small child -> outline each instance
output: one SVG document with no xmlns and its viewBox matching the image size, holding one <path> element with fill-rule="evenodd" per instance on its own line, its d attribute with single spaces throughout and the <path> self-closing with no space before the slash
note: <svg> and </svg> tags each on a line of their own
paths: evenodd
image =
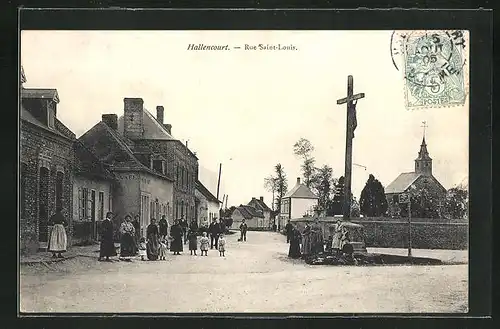
<svg viewBox="0 0 500 329">
<path fill-rule="evenodd" d="M 197 255 L 196 252 L 198 247 L 197 234 L 194 230 L 189 230 L 188 235 L 189 244 L 189 248 L 191 255 Z"/>
<path fill-rule="evenodd" d="M 225 254 L 225 248 L 226 242 L 224 237 L 225 236 L 221 234 L 218 241 L 218 250 L 219 248 L 220 257 L 225 257 L 224 252 Z"/>
<path fill-rule="evenodd" d="M 144 237 L 141 237 L 139 245 L 139 256 L 141 256 L 141 260 L 144 261 L 145 259 L 147 246 L 146 248 L 146 241 Z"/>
<path fill-rule="evenodd" d="M 210 241 L 208 237 L 207 236 L 207 232 L 203 232 L 203 235 L 201 239 L 200 240 L 200 247 L 202 257 L 203 255 L 208 256 L 207 254 L 209 247 Z"/>
<path fill-rule="evenodd" d="M 162 260 L 166 260 L 167 247 L 167 243 L 165 237 L 164 237 L 160 240 L 159 247 L 159 259 Z"/>
</svg>

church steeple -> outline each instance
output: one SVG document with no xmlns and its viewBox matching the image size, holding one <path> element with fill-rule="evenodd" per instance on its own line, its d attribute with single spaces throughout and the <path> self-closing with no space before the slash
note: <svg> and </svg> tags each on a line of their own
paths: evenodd
<svg viewBox="0 0 500 329">
<path fill-rule="evenodd" d="M 418 155 L 417 159 L 415 159 L 415 172 L 421 174 L 428 175 L 432 175 L 432 159 L 429 155 L 425 139 L 425 133 L 426 123 L 424 120 L 423 124 L 424 130 L 424 134 Z"/>
</svg>

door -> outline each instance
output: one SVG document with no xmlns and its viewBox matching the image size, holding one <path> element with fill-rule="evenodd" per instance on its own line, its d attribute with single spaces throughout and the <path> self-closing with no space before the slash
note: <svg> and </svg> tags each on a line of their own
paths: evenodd
<svg viewBox="0 0 500 329">
<path fill-rule="evenodd" d="M 90 206 L 90 214 L 92 226 L 92 233 L 91 238 L 92 240 L 96 240 L 97 238 L 97 234 L 96 215 L 96 194 L 95 190 L 93 190 L 91 191 Z"/>
<path fill-rule="evenodd" d="M 49 176 L 49 172 L 48 168 L 40 167 L 39 186 L 39 194 L 38 203 L 39 207 L 38 222 L 39 223 L 38 240 L 40 243 L 45 244 L 48 242 L 48 237 L 49 233 L 48 228 L 48 190 Z"/>
</svg>

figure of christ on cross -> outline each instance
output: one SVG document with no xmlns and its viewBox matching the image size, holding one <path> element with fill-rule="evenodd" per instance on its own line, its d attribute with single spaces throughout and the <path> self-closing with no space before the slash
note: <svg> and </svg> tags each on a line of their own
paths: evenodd
<svg viewBox="0 0 500 329">
<path fill-rule="evenodd" d="M 345 220 L 350 220 L 351 196 L 352 165 L 352 140 L 354 137 L 354 131 L 357 127 L 356 106 L 358 100 L 365 97 L 365 93 L 360 93 L 353 95 L 353 76 L 349 75 L 348 77 L 347 92 L 347 97 L 337 100 L 337 105 L 347 103 L 347 117 L 346 140 L 345 163 L 344 187 L 343 218 Z"/>
</svg>

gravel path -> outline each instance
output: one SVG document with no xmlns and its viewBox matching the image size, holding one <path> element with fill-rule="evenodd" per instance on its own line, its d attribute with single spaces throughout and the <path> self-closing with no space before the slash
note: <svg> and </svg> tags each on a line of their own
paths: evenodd
<svg viewBox="0 0 500 329">
<path fill-rule="evenodd" d="M 267 232 L 248 232 L 248 242 L 236 242 L 237 235 L 228 235 L 226 258 L 219 257 L 216 251 L 209 251 L 208 257 L 190 256 L 189 251 L 179 256 L 169 255 L 166 261 L 144 262 L 138 260 L 131 263 L 121 262 L 97 262 L 96 258 L 83 257 L 51 265 L 23 266 L 21 270 L 21 312 L 274 312 L 344 312 L 353 313 L 376 312 L 467 312 L 468 270 L 467 265 L 429 266 L 385 266 L 361 267 L 309 266 L 298 260 L 291 260 L 286 257 L 288 246 L 283 235 Z"/>
</svg>

